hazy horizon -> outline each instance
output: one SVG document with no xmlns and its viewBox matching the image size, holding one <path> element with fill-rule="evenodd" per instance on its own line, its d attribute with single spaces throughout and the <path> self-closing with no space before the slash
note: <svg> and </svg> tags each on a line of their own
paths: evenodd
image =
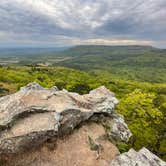
<svg viewBox="0 0 166 166">
<path fill-rule="evenodd" d="M 151 47 L 159 49 L 166 49 L 166 47 L 162 47 L 150 45 L 143 45 L 139 44 L 127 45 L 128 44 L 124 45 L 119 45 L 121 44 L 117 45 L 112 45 L 96 44 L 83 44 L 79 45 L 75 45 L 59 46 L 54 45 L 56 46 L 51 45 L 53 46 L 45 46 L 37 45 L 39 46 L 34 45 L 36 46 L 30 45 L 32 46 L 26 45 L 18 45 L 16 46 L 12 45 L 0 46 L 0 49 L 63 49 L 61 50 L 66 49 L 79 46 L 111 46 L 109 47 L 113 46 L 111 47 L 116 46 L 114 47 L 119 46 L 144 46 Z"/>
</svg>

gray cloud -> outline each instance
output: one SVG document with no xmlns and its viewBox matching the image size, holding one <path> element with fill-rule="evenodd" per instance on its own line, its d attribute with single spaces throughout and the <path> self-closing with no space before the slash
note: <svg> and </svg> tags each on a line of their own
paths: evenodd
<svg viewBox="0 0 166 166">
<path fill-rule="evenodd" d="M 158 46 L 164 46 L 166 43 L 166 36 L 164 36 L 166 29 L 166 24 L 165 20 L 166 12 L 166 0 L 122 0 L 124 1 L 116 0 L 41 0 L 1 0 L 0 7 L 0 37 L 1 41 L 0 44 L 7 43 L 27 43 L 40 45 L 41 43 L 62 45 L 79 44 L 85 43 L 91 41 L 95 43 L 95 39 L 104 43 L 103 41 L 107 41 L 108 44 L 114 43 L 119 44 L 129 41 L 135 43 L 148 42 Z"/>
</svg>

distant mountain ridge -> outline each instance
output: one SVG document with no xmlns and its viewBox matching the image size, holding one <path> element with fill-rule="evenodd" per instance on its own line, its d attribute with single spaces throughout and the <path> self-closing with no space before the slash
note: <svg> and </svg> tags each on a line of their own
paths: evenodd
<svg viewBox="0 0 166 166">
<path fill-rule="evenodd" d="M 100 45 L 77 45 L 79 46 L 74 46 L 63 51 L 61 52 L 64 53 L 71 54 L 73 56 L 78 55 L 76 56 L 81 55 L 93 53 L 98 54 L 108 53 L 106 54 L 110 55 L 110 53 L 115 53 L 115 51 L 119 53 L 123 53 L 127 51 L 130 53 L 132 53 L 136 54 L 136 51 L 140 51 L 138 52 L 141 53 L 145 51 L 154 51 L 159 52 L 166 51 L 165 49 L 156 48 L 152 46 L 140 45 L 118 45 L 114 46 Z"/>
<path fill-rule="evenodd" d="M 67 48 L 36 48 L 28 49 L 30 48 L 20 49 L 12 49 L 6 50 L 4 49 L 0 49 L 0 64 L 5 65 L 13 64 L 16 65 L 33 65 L 47 64 L 50 66 L 63 66 L 86 71 L 102 70 L 102 72 L 107 72 L 120 78 L 124 78 L 130 80 L 136 80 L 148 82 L 161 83 L 166 82 L 166 49 L 162 49 L 156 48 L 152 46 L 130 45 L 124 46 L 115 46 L 93 45 L 80 45 Z"/>
<path fill-rule="evenodd" d="M 0 48 L 0 57 L 19 57 L 34 56 L 40 56 L 53 55 L 57 53 L 58 52 L 63 51 L 69 47 L 58 47 L 42 48 L 21 48 L 17 47 L 19 48 Z"/>
<path fill-rule="evenodd" d="M 56 65 L 60 65 L 82 70 L 103 70 L 121 77 L 122 78 L 132 79 L 154 82 L 166 82 L 166 50 L 157 48 L 150 46 L 137 46 L 139 45 L 131 46 L 104 46 L 92 45 L 88 46 L 84 46 L 76 46 L 62 52 L 61 54 L 64 56 L 71 57 L 71 58 L 61 62 Z"/>
</svg>

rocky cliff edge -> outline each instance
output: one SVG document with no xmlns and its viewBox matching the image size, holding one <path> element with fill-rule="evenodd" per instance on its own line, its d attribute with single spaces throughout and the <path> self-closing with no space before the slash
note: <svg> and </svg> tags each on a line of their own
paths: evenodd
<svg viewBox="0 0 166 166">
<path fill-rule="evenodd" d="M 131 133 L 126 124 L 123 117 L 115 112 L 115 105 L 119 103 L 114 94 L 103 86 L 89 92 L 89 94 L 81 95 L 63 90 L 59 90 L 55 87 L 49 88 L 44 88 L 36 83 L 31 83 L 26 86 L 21 88 L 17 93 L 0 98 L 0 165 L 17 166 L 25 165 L 36 166 L 38 165 L 43 166 L 50 166 L 54 165 L 59 166 L 75 165 L 80 166 L 91 166 L 95 165 L 100 166 L 109 166 L 107 165 L 115 166 L 117 163 L 124 164 L 124 162 L 119 162 L 122 157 L 127 155 L 125 154 L 119 156 L 119 151 L 109 140 L 119 141 L 118 140 L 127 142 L 131 135 Z M 136 152 L 132 151 L 134 156 L 138 156 Z"/>
</svg>

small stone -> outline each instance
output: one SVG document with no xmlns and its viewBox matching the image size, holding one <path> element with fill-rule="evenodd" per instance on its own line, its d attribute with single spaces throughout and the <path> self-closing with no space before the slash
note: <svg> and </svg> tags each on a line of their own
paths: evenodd
<svg viewBox="0 0 166 166">
<path fill-rule="evenodd" d="M 162 160 L 152 153 L 147 149 L 146 148 L 142 148 L 141 150 L 137 152 L 133 149 L 130 149 L 128 152 L 121 154 L 114 159 L 111 163 L 110 166 L 166 166 L 166 162 L 162 161 Z"/>
</svg>

